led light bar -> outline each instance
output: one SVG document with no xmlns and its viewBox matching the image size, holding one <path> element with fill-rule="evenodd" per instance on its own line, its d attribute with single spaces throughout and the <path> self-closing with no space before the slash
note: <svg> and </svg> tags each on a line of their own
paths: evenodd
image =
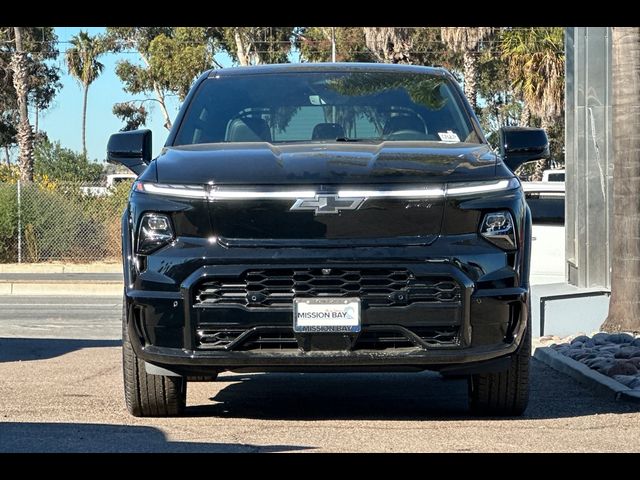
<svg viewBox="0 0 640 480">
<path fill-rule="evenodd" d="M 400 189 L 394 190 L 364 190 L 338 190 L 338 198 L 442 198 L 448 196 L 456 196 L 513 189 L 518 187 L 519 183 L 516 178 L 509 179 L 477 182 L 454 183 L 430 185 L 423 188 Z M 208 192 L 206 186 L 163 184 L 137 181 L 134 185 L 135 190 L 147 193 L 190 198 L 201 198 L 211 200 L 281 199 L 295 199 L 314 198 L 317 194 L 316 190 L 274 191 L 227 190 L 212 190 Z"/>
<path fill-rule="evenodd" d="M 134 185 L 134 190 L 154 194 L 190 198 L 207 198 L 207 193 L 204 186 L 166 184 L 162 184 L 137 181 Z"/>
<path fill-rule="evenodd" d="M 208 198 L 211 200 L 233 200 L 256 199 L 286 199 L 309 198 L 314 198 L 316 194 L 315 190 L 294 191 L 251 191 L 215 190 L 210 192 Z"/>
<path fill-rule="evenodd" d="M 463 195 L 477 193 L 491 192 L 516 188 L 519 184 L 517 179 L 514 178 L 510 179 L 485 182 L 451 183 L 447 184 L 446 195 L 451 196 Z"/>
<path fill-rule="evenodd" d="M 444 185 L 439 185 L 435 186 L 416 189 L 383 190 L 341 190 L 337 193 L 339 198 L 357 197 L 376 198 L 384 197 L 401 198 L 435 198 L 444 196 Z"/>
</svg>

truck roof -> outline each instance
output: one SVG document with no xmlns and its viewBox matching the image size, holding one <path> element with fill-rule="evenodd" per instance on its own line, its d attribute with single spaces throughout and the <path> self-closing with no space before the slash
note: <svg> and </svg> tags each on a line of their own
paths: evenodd
<svg viewBox="0 0 640 480">
<path fill-rule="evenodd" d="M 446 69 L 438 67 L 431 67 L 415 65 L 375 63 L 355 62 L 342 62 L 332 63 L 320 62 L 318 63 L 298 63 L 276 64 L 224 68 L 220 69 L 213 69 L 208 72 L 208 78 L 220 76 L 234 75 L 239 74 L 266 74 L 296 72 L 328 72 L 326 71 L 337 72 L 373 71 L 384 72 L 423 73 L 443 76 L 450 75 Z"/>
</svg>

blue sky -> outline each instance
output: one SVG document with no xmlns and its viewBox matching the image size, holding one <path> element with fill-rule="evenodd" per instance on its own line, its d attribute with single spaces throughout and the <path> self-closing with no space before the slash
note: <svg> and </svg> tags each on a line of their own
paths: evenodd
<svg viewBox="0 0 640 480">
<path fill-rule="evenodd" d="M 121 83 L 115 73 L 116 63 L 122 59 L 137 61 L 139 57 L 135 54 L 105 54 L 100 60 L 105 66 L 102 75 L 90 86 L 88 99 L 86 132 L 88 156 L 91 159 L 104 160 L 109 135 L 121 129 L 124 123 L 112 114 L 112 107 L 114 103 L 143 98 L 143 95 L 132 95 L 124 91 Z M 60 55 L 56 61 L 60 69 L 62 88 L 55 97 L 52 106 L 46 111 L 41 113 L 39 119 L 39 128 L 47 132 L 50 140 L 59 140 L 63 146 L 79 152 L 82 150 L 81 137 L 82 89 L 75 79 L 69 76 L 64 61 L 64 50 L 69 47 L 68 40 L 82 29 L 93 35 L 104 32 L 105 28 L 59 27 L 55 29 L 58 36 Z M 153 150 L 154 156 L 158 154 L 167 137 L 168 132 L 163 126 L 162 114 L 154 102 L 146 102 L 146 106 L 150 111 L 146 127 L 153 131 Z M 168 98 L 168 105 L 172 118 L 176 115 L 180 105 L 176 98 Z M 225 67 L 231 66 L 232 62 L 227 54 L 216 54 L 216 60 Z"/>
</svg>

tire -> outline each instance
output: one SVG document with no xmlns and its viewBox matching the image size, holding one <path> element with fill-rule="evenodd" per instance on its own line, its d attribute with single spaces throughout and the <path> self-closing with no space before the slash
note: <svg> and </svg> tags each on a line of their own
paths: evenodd
<svg viewBox="0 0 640 480">
<path fill-rule="evenodd" d="M 123 340 L 123 371 L 125 400 L 127 409 L 131 415 L 138 417 L 159 417 L 178 416 L 184 413 L 186 402 L 186 389 L 187 383 L 184 377 L 151 375 L 146 373 L 145 362 L 137 356 L 131 344 L 127 326 L 126 300 L 123 299 L 123 311 L 122 318 L 123 332 L 122 336 Z"/>
<path fill-rule="evenodd" d="M 529 367 L 531 355 L 531 329 L 530 324 L 526 330 L 522 343 L 517 352 L 513 357 L 510 368 L 506 371 L 477 374 L 471 375 L 468 380 L 470 409 L 473 414 L 489 416 L 520 416 L 525 412 L 529 398 Z"/>
</svg>

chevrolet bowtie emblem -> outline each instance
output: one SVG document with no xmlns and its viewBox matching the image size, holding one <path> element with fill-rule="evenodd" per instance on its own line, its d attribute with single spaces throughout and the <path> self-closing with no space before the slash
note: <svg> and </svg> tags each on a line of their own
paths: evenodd
<svg viewBox="0 0 640 480">
<path fill-rule="evenodd" d="M 334 214 L 338 213 L 342 210 L 354 210 L 359 208 L 365 199 L 362 197 L 341 198 L 336 195 L 330 194 L 319 194 L 312 198 L 301 198 L 297 200 L 289 210 L 313 210 L 315 215 L 324 214 Z"/>
</svg>

